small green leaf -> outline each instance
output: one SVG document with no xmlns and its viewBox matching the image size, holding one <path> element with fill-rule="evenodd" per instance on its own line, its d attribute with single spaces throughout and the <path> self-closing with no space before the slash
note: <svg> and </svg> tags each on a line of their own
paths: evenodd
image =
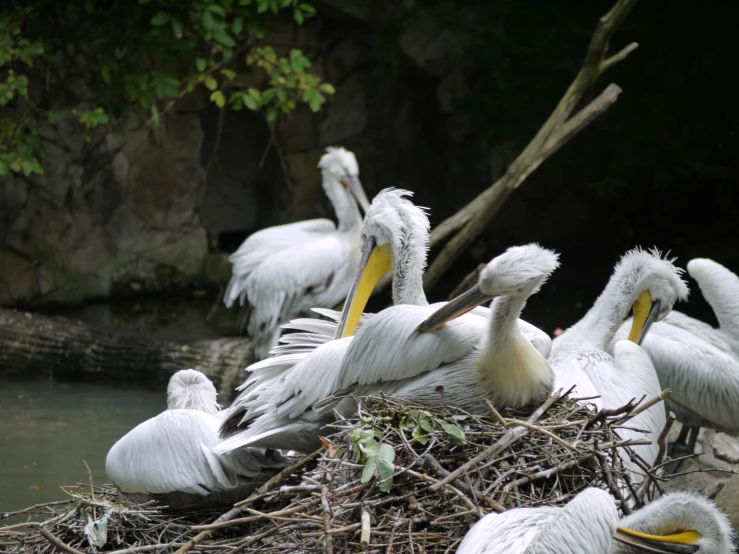
<svg viewBox="0 0 739 554">
<path fill-rule="evenodd" d="M 176 18 L 172 18 L 171 23 L 174 36 L 178 39 L 182 38 L 183 34 L 183 28 L 182 24 L 180 20 Z"/>
<path fill-rule="evenodd" d="M 450 416 L 453 417 L 451 418 L 457 421 L 463 421 L 468 419 L 469 417 L 468 415 L 458 414 Z"/>
<path fill-rule="evenodd" d="M 361 478 L 361 483 L 366 483 L 371 480 L 374 475 L 376 469 L 378 465 L 378 461 L 376 457 L 368 458 L 368 459 L 364 467 Z"/>
<path fill-rule="evenodd" d="M 245 106 L 250 110 L 255 111 L 259 109 L 260 105 L 258 101 L 251 96 L 244 92 L 242 92 L 242 100 Z"/>
<path fill-rule="evenodd" d="M 234 34 L 235 35 L 239 35 L 243 29 L 243 19 L 240 17 L 236 17 L 232 25 L 232 30 Z"/>
<path fill-rule="evenodd" d="M 312 6 L 308 4 L 304 3 L 300 3 L 299 6 L 300 10 L 304 13 L 306 17 L 311 17 L 315 15 L 316 13 L 316 9 Z"/>
<path fill-rule="evenodd" d="M 395 467 L 392 463 L 388 463 L 382 460 L 379 460 L 377 466 L 378 464 L 379 475 L 381 482 L 379 486 L 380 491 L 385 492 L 389 492 L 391 489 L 393 484 L 392 479 L 395 471 Z"/>
<path fill-rule="evenodd" d="M 166 12 L 160 12 L 154 16 L 151 21 L 151 24 L 155 26 L 160 26 L 164 24 L 168 21 L 169 21 L 170 17 Z"/>
<path fill-rule="evenodd" d="M 210 100 L 214 102 L 219 108 L 223 108 L 226 102 L 225 96 L 222 91 L 216 89 L 210 96 Z"/>
<path fill-rule="evenodd" d="M 196 57 L 195 63 L 196 67 L 199 72 L 203 72 L 206 68 L 208 63 L 207 60 L 198 57 L 197 59 Z"/>
<path fill-rule="evenodd" d="M 426 415 L 422 415 L 419 421 L 421 428 L 429 433 L 433 432 L 434 429 L 429 419 Z"/>
<path fill-rule="evenodd" d="M 302 11 L 297 9 L 296 9 L 293 14 L 294 20 L 299 24 L 297 25 L 302 25 L 304 21 L 304 15 Z"/>
<path fill-rule="evenodd" d="M 309 100 L 309 105 L 310 109 L 314 112 L 318 112 L 319 111 L 322 104 L 321 100 L 318 96 L 314 94 Z"/>
<path fill-rule="evenodd" d="M 423 445 L 427 444 L 429 439 L 426 434 L 420 426 L 416 426 L 413 431 L 412 435 L 417 441 Z"/>
<path fill-rule="evenodd" d="M 322 83 L 320 86 L 321 91 L 325 93 L 331 95 L 335 94 L 335 89 L 332 84 L 328 83 Z"/>
<path fill-rule="evenodd" d="M 275 96 L 275 92 L 276 93 L 274 88 L 270 88 L 265 90 L 262 94 L 262 103 L 265 104 L 269 103 Z"/>
<path fill-rule="evenodd" d="M 276 95 L 279 101 L 283 103 L 287 101 L 288 98 L 287 93 L 284 89 L 276 89 Z"/>
<path fill-rule="evenodd" d="M 48 122 L 52 124 L 56 123 L 60 116 L 58 111 L 54 109 L 50 109 L 47 115 Z"/>
<path fill-rule="evenodd" d="M 457 426 L 453 424 L 443 422 L 442 425 L 443 430 L 448 434 L 456 438 L 461 440 L 465 440 L 465 435 L 463 431 Z"/>
<path fill-rule="evenodd" d="M 214 14 L 218 17 L 223 18 L 225 18 L 225 12 L 222 6 L 211 4 L 207 7 L 207 10 Z"/>
<path fill-rule="evenodd" d="M 9 173 L 10 169 L 9 165 L 7 162 L 0 160 L 0 176 L 3 176 Z"/>
<path fill-rule="evenodd" d="M 204 82 L 205 85 L 209 90 L 214 91 L 218 86 L 216 79 L 209 75 L 205 77 Z"/>
<path fill-rule="evenodd" d="M 395 451 L 391 445 L 384 443 L 379 444 L 378 457 L 379 459 L 388 463 L 391 464 L 394 462 L 395 456 Z"/>
<path fill-rule="evenodd" d="M 267 108 L 266 113 L 267 120 L 271 123 L 272 123 L 276 122 L 277 118 L 277 111 L 273 106 L 272 108 L 271 106 Z"/>
</svg>

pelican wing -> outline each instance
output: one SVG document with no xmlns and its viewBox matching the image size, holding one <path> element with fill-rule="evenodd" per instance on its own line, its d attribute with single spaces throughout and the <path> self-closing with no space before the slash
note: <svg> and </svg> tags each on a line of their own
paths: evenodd
<svg viewBox="0 0 739 554">
<path fill-rule="evenodd" d="M 387 308 L 368 320 L 357 332 L 343 360 L 340 379 L 337 384 L 340 390 L 359 385 L 375 385 L 383 382 L 403 380 L 434 369 L 445 363 L 454 361 L 466 355 L 479 344 L 486 324 L 484 318 L 466 315 L 450 321 L 437 331 L 425 333 L 415 331 L 419 324 L 436 310 L 431 306 L 400 305 Z"/>
<path fill-rule="evenodd" d="M 735 355 L 730 346 L 713 328 L 689 317 L 673 312 L 665 321 L 653 324 L 643 343 L 643 348 L 651 357 L 662 387 L 671 389 L 672 393 L 668 398 L 670 406 L 684 423 L 691 425 L 706 425 L 733 434 L 739 432 L 739 358 Z"/>
<path fill-rule="evenodd" d="M 698 283 L 704 297 L 711 306 L 717 318 L 720 328 L 730 336 L 735 347 L 739 348 L 739 277 L 723 266 L 709 259 L 693 259 L 688 263 L 687 267 L 690 274 Z"/>
<path fill-rule="evenodd" d="M 281 323 L 302 310 L 304 305 L 310 305 L 331 285 L 335 278 L 342 279 L 344 273 L 350 273 L 354 268 L 354 256 L 348 243 L 339 234 L 328 234 L 313 241 L 301 243 L 292 248 L 279 251 L 264 260 L 249 276 L 245 283 L 245 290 L 253 309 L 248 325 L 248 331 L 252 336 L 265 330 L 275 328 Z"/>
<path fill-rule="evenodd" d="M 304 243 L 313 241 L 336 230 L 334 223 L 327 219 L 315 219 L 276 226 L 261 230 L 249 236 L 236 251 L 228 258 L 232 265 L 232 277 L 224 295 L 224 304 L 230 308 L 237 299 L 244 305 L 246 298 L 246 282 L 250 274 L 263 262 L 278 252 L 292 249 Z"/>
</svg>

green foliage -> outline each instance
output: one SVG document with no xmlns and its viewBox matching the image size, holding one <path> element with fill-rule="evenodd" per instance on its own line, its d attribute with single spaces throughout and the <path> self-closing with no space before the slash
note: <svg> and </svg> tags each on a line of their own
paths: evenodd
<svg viewBox="0 0 739 554">
<path fill-rule="evenodd" d="M 24 7 L 14 6 L 0 9 L 0 106 L 13 106 L 14 113 L 0 119 L 0 175 L 10 171 L 41 172 L 41 154 L 37 123 L 43 119 L 55 125 L 61 118 L 70 118 L 78 123 L 85 138 L 91 139 L 93 129 L 102 125 L 119 125 L 133 105 L 152 113 L 148 121 L 154 126 L 176 100 L 201 87 L 208 91 L 208 97 L 217 107 L 246 108 L 262 112 L 271 123 L 304 103 L 316 112 L 334 91 L 332 86 L 307 72 L 311 62 L 296 48 L 286 57 L 278 56 L 274 48 L 262 43 L 269 24 L 285 12 L 299 25 L 317 13 L 313 5 L 297 0 L 143 0 L 113 3 L 102 0 L 52 3 L 36 0 L 27 2 Z M 29 90 L 41 84 L 40 74 L 53 80 L 53 85 L 63 89 L 66 82 L 78 79 L 90 93 L 86 98 L 69 98 L 65 105 L 53 109 L 43 90 Z M 267 84 L 263 89 L 248 85 L 244 76 L 255 71 L 266 74 Z"/>
<path fill-rule="evenodd" d="M 455 444 L 464 446 L 466 439 L 465 434 L 458 424 L 469 417 L 465 415 L 442 416 L 422 409 L 400 405 L 392 409 L 381 409 L 374 415 L 362 413 L 361 426 L 352 431 L 351 439 L 354 462 L 364 464 L 361 480 L 362 484 L 370 481 L 375 475 L 379 476 L 378 488 L 383 492 L 389 492 L 393 484 L 395 453 L 394 448 L 383 440 L 388 433 L 402 435 L 405 442 L 405 432 L 410 431 L 412 439 L 425 446 L 434 433 L 442 432 L 450 436 Z"/>
</svg>

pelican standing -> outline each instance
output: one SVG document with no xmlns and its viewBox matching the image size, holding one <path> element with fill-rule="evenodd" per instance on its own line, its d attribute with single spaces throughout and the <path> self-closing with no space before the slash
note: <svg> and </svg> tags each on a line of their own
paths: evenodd
<svg viewBox="0 0 739 554">
<path fill-rule="evenodd" d="M 709 259 L 693 259 L 687 265 L 688 274 L 697 281 L 704 297 L 713 309 L 719 323 L 719 328 L 715 328 L 701 321 L 674 311 L 663 321 L 654 325 L 642 345 L 653 361 L 661 386 L 672 390 L 672 394 L 666 399 L 667 408 L 674 412 L 683 425 L 679 438 L 669 446 L 672 458 L 693 453 L 700 426 L 704 426 L 732 435 L 739 435 L 739 277 L 723 266 Z M 617 337 L 624 336 L 626 323 L 619 331 Z"/>
<path fill-rule="evenodd" d="M 613 409 L 626 405 L 630 400 L 656 396 L 662 389 L 650 358 L 639 345 L 653 322 L 664 319 L 677 301 L 687 298 L 688 288 L 680 277 L 682 270 L 676 268 L 670 260 L 663 259 L 657 251 L 650 252 L 635 249 L 626 253 L 617 265 L 605 289 L 582 319 L 554 340 L 549 361 L 556 376 L 555 388 L 566 390 L 575 385 L 574 396 L 585 397 L 600 396 L 595 401 L 596 407 Z M 657 439 L 666 422 L 664 407 L 660 405 L 644 411 L 630 421 L 629 426 L 636 429 L 621 428 L 618 433 L 624 438 L 645 438 L 642 429 L 653 444 L 632 447 L 651 467 L 658 453 Z M 614 346 L 612 355 L 607 350 L 613 338 L 632 307 L 635 314 L 628 341 L 619 341 Z M 624 464 L 638 475 L 642 474 L 638 466 L 622 453 Z"/>
<path fill-rule="evenodd" d="M 210 380 L 200 372 L 192 369 L 183 369 L 174 374 L 168 384 L 168 409 L 137 426 L 113 445 L 106 457 L 106 472 L 122 493 L 135 497 L 153 497 L 175 509 L 191 505 L 212 505 L 233 503 L 233 499 L 253 487 L 266 468 L 283 466 L 284 462 L 278 453 L 268 452 L 262 449 L 246 449 L 221 457 L 215 455 L 214 448 L 219 442 L 218 429 L 221 421 L 215 388 Z"/>
<path fill-rule="evenodd" d="M 224 295 L 224 304 L 230 309 L 238 299 L 241 306 L 248 305 L 241 322 L 254 342 L 257 358 L 264 359 L 279 337 L 280 324 L 313 307 L 332 307 L 342 301 L 346 295 L 359 260 L 359 236 L 362 220 L 356 201 L 366 212 L 369 203 L 359 180 L 359 168 L 354 154 L 343 148 L 328 147 L 318 165 L 322 173 L 324 191 L 333 205 L 338 221 L 338 227 L 329 219 L 315 219 L 267 228 L 251 235 L 229 259 L 232 265 L 232 276 Z"/>
<path fill-rule="evenodd" d="M 692 553 L 728 554 L 735 551 L 732 545 L 733 532 L 727 517 L 709 501 L 697 495 L 681 492 L 668 494 L 619 521 L 613 500 L 609 494 L 597 488 L 587 488 L 563 507 L 516 508 L 499 514 L 491 513 L 484 517 L 466 534 L 456 554 L 621 554 L 643 552 L 670 554 Z"/>
</svg>

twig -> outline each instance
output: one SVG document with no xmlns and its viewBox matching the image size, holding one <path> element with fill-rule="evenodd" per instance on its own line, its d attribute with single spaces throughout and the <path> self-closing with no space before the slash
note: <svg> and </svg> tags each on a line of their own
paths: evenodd
<svg viewBox="0 0 739 554">
<path fill-rule="evenodd" d="M 505 428 L 518 427 L 523 427 L 529 430 L 534 431 L 547 437 L 569 450 L 573 451 L 577 449 L 577 444 L 571 444 L 545 429 L 534 424 L 524 421 L 513 419 L 507 419 L 502 417 L 497 411 L 489 400 L 484 400 L 490 410 L 498 417 Z"/>
<path fill-rule="evenodd" d="M 674 412 L 670 411 L 667 417 L 666 423 L 657 440 L 657 443 L 659 447 L 658 453 L 652 466 L 652 471 L 661 466 L 667 449 L 666 439 L 676 419 Z"/>
<path fill-rule="evenodd" d="M 362 546 L 365 547 L 369 546 L 371 535 L 371 522 L 370 513 L 366 509 L 362 509 L 361 514 L 361 532 L 360 541 Z"/>
<path fill-rule="evenodd" d="M 44 537 L 50 542 L 58 548 L 70 554 L 85 554 L 80 551 L 68 545 L 63 542 L 44 527 L 40 525 L 39 529 L 39 533 Z"/>
<path fill-rule="evenodd" d="M 663 390 L 663 391 L 645 402 L 641 403 L 632 411 L 622 418 L 612 423 L 613 426 L 618 426 L 632 419 L 643 412 L 659 402 L 663 401 L 666 397 L 670 395 L 672 391 L 668 388 Z"/>
<path fill-rule="evenodd" d="M 37 504 L 23 509 L 11 512 L 5 512 L 0 515 L 0 520 L 42 508 L 49 506 L 70 503 L 70 500 L 60 500 L 41 504 Z"/>
<path fill-rule="evenodd" d="M 221 523 L 232 519 L 243 511 L 243 507 L 255 501 L 258 497 L 280 485 L 296 471 L 305 464 L 313 459 L 323 450 L 321 448 L 310 455 L 303 458 L 291 466 L 282 470 L 282 471 L 268 481 L 253 493 L 245 500 L 236 504 L 234 508 L 220 516 L 214 523 Z M 202 531 L 177 550 L 175 554 L 185 554 L 212 534 L 212 528 Z"/>
<path fill-rule="evenodd" d="M 321 488 L 321 500 L 324 522 L 324 529 L 326 534 L 325 543 L 326 554 L 333 554 L 333 539 L 330 533 L 331 529 L 331 520 L 332 516 L 331 512 L 331 508 L 328 501 L 328 487 L 324 484 Z"/>
</svg>

